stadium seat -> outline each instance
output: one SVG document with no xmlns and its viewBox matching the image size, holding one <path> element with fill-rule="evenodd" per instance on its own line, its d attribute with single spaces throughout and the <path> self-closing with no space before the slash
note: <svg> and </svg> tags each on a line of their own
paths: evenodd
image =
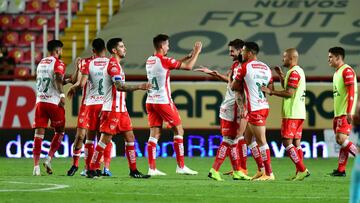
<svg viewBox="0 0 360 203">
<path fill-rule="evenodd" d="M 55 0 L 49 0 L 45 2 L 42 2 L 42 8 L 41 13 L 48 14 L 54 14 L 55 12 L 56 5 L 57 1 Z"/>
<path fill-rule="evenodd" d="M 13 25 L 14 26 L 12 26 L 14 30 L 25 30 L 29 28 L 30 26 L 30 21 L 31 21 L 29 16 L 27 15 L 18 15 L 14 20 Z"/>
<path fill-rule="evenodd" d="M 40 7 L 42 7 L 41 2 L 41 0 L 29 0 L 31 1 L 27 1 L 26 4 L 25 9 L 25 13 L 36 13 L 40 12 L 42 8 Z"/>
<path fill-rule="evenodd" d="M 17 77 L 26 77 L 30 76 L 30 68 L 23 66 L 19 66 L 21 67 L 16 67 L 14 72 L 14 76 Z"/>
<path fill-rule="evenodd" d="M 55 16 L 53 16 L 48 22 L 48 30 L 53 31 L 55 30 Z M 66 20 L 64 16 L 60 16 L 59 19 L 59 29 L 61 30 L 65 29 L 66 25 Z"/>
<path fill-rule="evenodd" d="M 36 15 L 31 21 L 30 25 L 29 30 L 36 31 L 42 31 L 43 27 L 43 25 L 46 21 L 47 23 L 47 17 L 45 16 L 40 15 Z"/>
<path fill-rule="evenodd" d="M 16 64 L 21 63 L 22 63 L 22 62 L 24 58 L 24 51 L 23 53 L 22 49 L 17 48 L 13 48 L 13 49 L 9 51 L 9 57 L 14 58 Z"/>
<path fill-rule="evenodd" d="M 38 35 L 35 42 L 35 46 L 38 47 L 43 47 L 43 37 L 42 33 Z M 54 38 L 54 34 L 50 32 L 48 32 L 47 41 L 53 40 Z"/>
<path fill-rule="evenodd" d="M 1 30 L 6 30 L 10 27 L 12 26 L 13 20 L 12 16 L 10 15 L 0 15 L 0 26 Z"/>
<path fill-rule="evenodd" d="M 28 49 L 28 50 L 24 52 L 24 57 L 22 63 L 26 63 L 30 64 L 31 62 L 31 49 Z M 37 64 L 41 61 L 42 57 L 42 52 L 38 50 L 35 50 L 35 64 Z"/>
<path fill-rule="evenodd" d="M 60 5 L 60 13 L 63 14 L 67 14 L 67 1 L 63 1 L 65 2 L 61 2 Z M 73 1 L 72 3 L 71 10 L 72 13 L 76 13 L 78 10 L 78 3 Z"/>
<path fill-rule="evenodd" d="M 37 35 L 33 32 L 25 32 L 20 35 L 19 40 L 18 46 L 26 47 L 30 47 L 32 39 L 33 36 L 35 42 Z"/>
<path fill-rule="evenodd" d="M 3 36 L 3 40 L 2 40 L 5 46 L 13 46 L 17 45 L 17 44 L 19 40 L 19 36 L 17 32 L 6 32 Z"/>
<path fill-rule="evenodd" d="M 24 12 L 25 8 L 25 0 L 10 0 L 9 3 L 8 7 L 8 11 L 7 12 L 12 14 L 16 14 Z"/>
<path fill-rule="evenodd" d="M 0 13 L 2 13 L 6 11 L 7 11 L 8 7 L 8 0 L 0 0 Z"/>
</svg>

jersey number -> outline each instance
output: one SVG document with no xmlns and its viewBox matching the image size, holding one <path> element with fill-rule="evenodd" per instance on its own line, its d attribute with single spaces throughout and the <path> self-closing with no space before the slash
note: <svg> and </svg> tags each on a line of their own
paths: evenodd
<svg viewBox="0 0 360 203">
<path fill-rule="evenodd" d="M 261 89 L 262 86 L 266 86 L 267 85 L 263 83 L 261 84 L 258 82 L 256 82 L 256 84 L 258 88 L 258 94 L 260 99 L 264 98 L 264 95 L 262 90 Z"/>
<path fill-rule="evenodd" d="M 102 86 L 103 82 L 103 79 L 100 79 L 98 87 L 98 91 L 99 95 L 104 95 L 103 88 L 103 84 Z"/>
<path fill-rule="evenodd" d="M 45 78 L 37 78 L 37 88 L 39 92 L 43 92 L 46 93 L 48 91 L 51 79 L 47 77 L 43 77 Z"/>
<path fill-rule="evenodd" d="M 153 77 L 151 81 L 152 85 L 152 89 L 158 91 L 159 89 L 158 82 L 157 84 L 157 80 L 154 76 L 154 79 Z"/>
</svg>

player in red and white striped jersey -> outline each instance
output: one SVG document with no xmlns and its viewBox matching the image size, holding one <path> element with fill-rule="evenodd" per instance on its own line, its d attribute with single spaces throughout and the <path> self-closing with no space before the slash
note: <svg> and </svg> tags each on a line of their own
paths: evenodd
<svg viewBox="0 0 360 203">
<path fill-rule="evenodd" d="M 167 175 L 166 174 L 158 170 L 155 163 L 156 155 L 156 147 L 158 139 L 160 138 L 163 122 L 166 122 L 172 129 L 174 133 L 174 149 L 176 153 L 177 164 L 176 173 L 183 174 L 189 174 L 194 175 L 198 173 L 185 166 L 184 161 L 184 157 L 183 136 L 184 132 L 179 114 L 176 107 L 171 98 L 170 79 L 170 71 L 175 69 L 190 70 L 192 69 L 196 61 L 201 50 L 202 45 L 201 42 L 195 42 L 192 53 L 181 60 L 177 60 L 166 56 L 169 49 L 169 37 L 164 34 L 158 34 L 153 40 L 155 51 L 154 55 L 149 57 L 146 62 L 146 68 L 148 81 L 152 84 L 152 88 L 148 92 L 146 103 L 146 108 L 148 115 L 148 120 L 150 127 L 150 135 L 147 149 L 148 153 L 149 169 L 148 174 L 151 175 Z"/>
<path fill-rule="evenodd" d="M 69 176 L 73 176 L 78 169 L 78 162 L 81 152 L 83 141 L 86 134 L 85 150 L 84 148 L 85 158 L 85 174 L 88 169 L 94 150 L 94 143 L 95 137 L 99 129 L 100 115 L 103 102 L 103 89 L 102 91 L 103 70 L 108 63 L 109 59 L 105 55 L 106 51 L 104 39 L 98 38 L 93 40 L 92 45 L 94 55 L 81 61 L 79 73 L 80 78 L 77 83 L 72 86 L 69 90 L 68 95 L 71 98 L 78 88 L 83 88 L 83 96 L 78 119 L 78 125 L 77 132 L 74 143 L 73 156 L 73 164 L 67 174 Z M 104 168 L 103 175 L 111 176 L 109 168 L 111 157 L 112 142 L 110 142 L 105 149 L 104 154 Z"/>
<path fill-rule="evenodd" d="M 37 68 L 37 95 L 35 111 L 35 117 L 33 125 L 35 129 L 33 153 L 34 165 L 33 175 L 37 176 L 41 176 L 39 162 L 41 151 L 42 141 L 44 137 L 45 130 L 48 126 L 48 121 L 51 120 L 51 127 L 55 128 L 55 134 L 51 142 L 49 153 L 44 163 L 44 165 L 48 174 L 52 174 L 51 160 L 58 149 L 60 147 L 61 141 L 64 135 L 65 117 L 65 111 L 64 107 L 65 103 L 65 97 L 63 88 L 65 69 L 65 64 L 60 60 L 62 53 L 63 42 L 56 40 L 50 40 L 47 47 L 50 56 L 42 59 Z"/>
<path fill-rule="evenodd" d="M 111 142 L 112 136 L 118 134 L 122 134 L 125 139 L 125 152 L 129 163 L 130 173 L 129 175 L 134 178 L 148 178 L 151 176 L 143 174 L 137 170 L 136 162 L 135 141 L 135 137 L 133 133 L 131 121 L 128 112 L 127 112 L 125 100 L 126 92 L 130 92 L 138 90 L 148 90 L 151 86 L 149 83 L 144 83 L 137 85 L 129 85 L 125 84 L 125 76 L 124 69 L 121 67 L 120 62 L 125 56 L 126 52 L 125 46 L 121 38 L 112 38 L 107 43 L 107 49 L 112 55 L 106 67 L 103 72 L 103 84 L 104 99 L 100 121 L 100 128 L 101 136 L 94 153 L 90 165 L 90 169 L 88 172 L 88 177 L 91 178 L 98 176 L 96 172 L 100 167 L 100 161 L 105 149 L 106 145 Z"/>
<path fill-rule="evenodd" d="M 261 89 L 262 86 L 267 86 L 273 90 L 273 86 L 271 69 L 264 63 L 257 60 L 257 55 L 259 51 L 258 45 L 254 42 L 245 42 L 242 52 L 243 59 L 244 61 L 241 68 L 232 84 L 232 88 L 234 89 L 240 85 L 244 91 L 238 91 L 242 94 L 245 94 L 248 120 L 248 124 L 245 133 L 245 138 L 250 141 L 254 135 L 258 144 L 265 169 L 265 173 L 258 173 L 252 178 L 256 180 L 274 180 L 275 178 L 272 172 L 269 147 L 266 141 L 266 119 L 268 115 L 269 108 L 268 101 L 264 93 Z M 242 111 L 241 115 L 245 115 Z M 244 110 L 241 107 L 240 111 Z"/>
</svg>

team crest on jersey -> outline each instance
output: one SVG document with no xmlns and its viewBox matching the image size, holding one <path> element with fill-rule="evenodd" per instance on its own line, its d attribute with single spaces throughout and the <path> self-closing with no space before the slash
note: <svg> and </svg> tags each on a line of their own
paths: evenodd
<svg viewBox="0 0 360 203">
<path fill-rule="evenodd" d="M 62 71 L 64 70 L 64 67 L 61 65 L 56 67 L 58 68 L 58 69 Z"/>
<path fill-rule="evenodd" d="M 110 129 L 113 130 L 114 130 L 116 126 L 114 125 L 110 125 Z"/>
<path fill-rule="evenodd" d="M 176 61 L 177 60 L 173 59 L 172 58 L 171 63 L 175 63 Z"/>
<path fill-rule="evenodd" d="M 80 121 L 78 122 L 83 123 L 84 120 L 82 118 L 78 120 Z"/>
</svg>

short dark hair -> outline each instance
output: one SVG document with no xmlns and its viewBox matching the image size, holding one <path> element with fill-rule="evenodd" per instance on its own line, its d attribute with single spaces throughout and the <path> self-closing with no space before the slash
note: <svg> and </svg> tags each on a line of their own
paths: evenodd
<svg viewBox="0 0 360 203">
<path fill-rule="evenodd" d="M 47 45 L 47 48 L 48 52 L 52 52 L 56 50 L 57 48 L 61 48 L 63 47 L 63 43 L 59 40 L 50 40 Z"/>
<path fill-rule="evenodd" d="M 253 42 L 245 42 L 244 45 L 245 49 L 246 49 L 256 55 L 259 53 L 259 47 L 257 43 Z"/>
<path fill-rule="evenodd" d="M 92 41 L 92 46 L 96 53 L 98 53 L 102 52 L 105 48 L 105 44 L 104 40 L 100 38 L 97 38 Z"/>
<path fill-rule="evenodd" d="M 231 46 L 238 50 L 240 50 L 244 45 L 244 41 L 240 39 L 235 39 L 231 41 L 228 43 L 228 46 Z"/>
<path fill-rule="evenodd" d="M 339 55 L 343 58 L 341 59 L 345 59 L 345 50 L 341 47 L 333 47 L 331 48 L 330 48 L 328 52 L 336 56 L 340 56 Z"/>
<path fill-rule="evenodd" d="M 112 49 L 116 47 L 119 42 L 122 42 L 122 38 L 113 38 L 108 41 L 106 46 L 108 51 L 112 54 L 113 54 Z"/>
<path fill-rule="evenodd" d="M 157 36 L 153 38 L 153 44 L 155 48 L 155 49 L 159 49 L 161 47 L 162 43 L 168 40 L 169 40 L 169 36 L 165 34 L 161 34 L 157 35 Z"/>
</svg>

